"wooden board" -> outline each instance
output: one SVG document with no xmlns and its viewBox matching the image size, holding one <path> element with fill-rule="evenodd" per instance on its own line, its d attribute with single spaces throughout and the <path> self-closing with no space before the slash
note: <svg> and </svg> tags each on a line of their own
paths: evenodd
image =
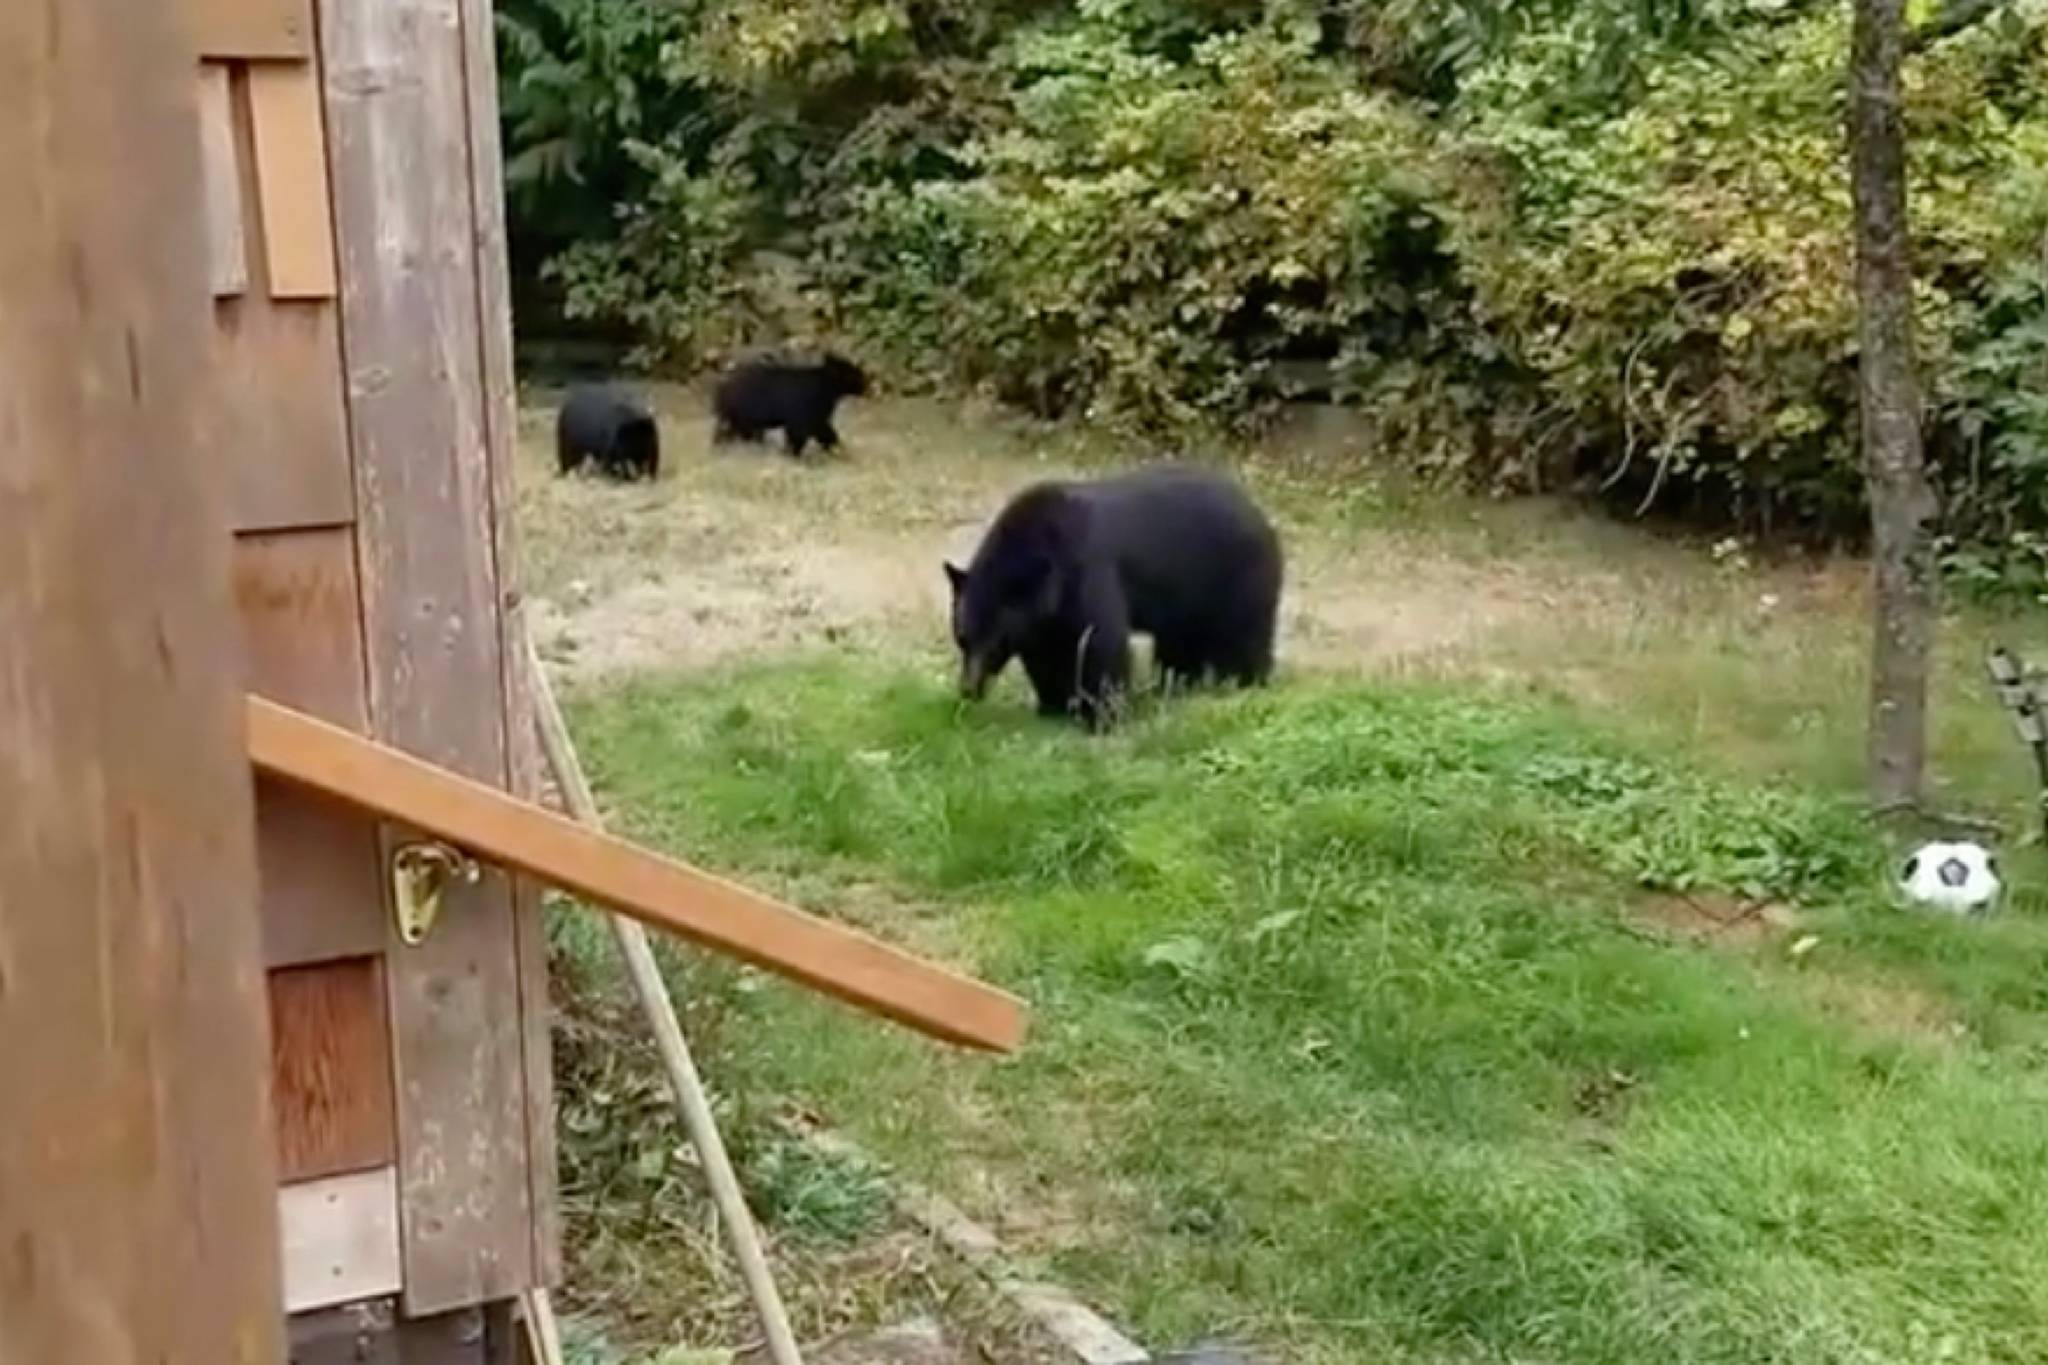
<svg viewBox="0 0 2048 1365">
<path fill-rule="evenodd" d="M 189 49 L 204 57 L 251 59 L 306 59 L 312 55 L 313 33 L 307 0 L 181 0 L 190 39 Z"/>
<path fill-rule="evenodd" d="M 353 532 L 346 526 L 292 532 L 242 535 L 235 538 L 233 565 L 234 594 L 242 627 L 249 690 L 347 728 L 366 729 L 368 724 L 365 666 Z"/>
<path fill-rule="evenodd" d="M 405 1365 L 400 1356 L 395 1300 L 383 1297 L 301 1314 L 291 1318 L 289 1365 Z"/>
<path fill-rule="evenodd" d="M 403 1365 L 513 1365 L 516 1341 L 510 1303 L 502 1301 L 404 1324 L 402 1332 L 401 1357 Z"/>
<path fill-rule="evenodd" d="M 517 500 L 513 482 L 518 436 L 516 383 L 499 112 L 495 33 L 492 0 L 462 0 L 462 31 L 470 103 L 469 134 L 470 198 L 474 217 L 484 429 L 490 462 L 494 548 L 501 611 L 499 645 L 508 729 L 509 791 L 537 802 L 542 794 L 543 761 L 534 729 L 526 659 L 524 615 L 516 573 L 521 562 L 516 533 Z M 545 925 L 537 883 L 515 878 L 513 892 L 528 1093 L 526 1111 L 533 1197 L 537 1283 L 559 1283 L 561 1253 L 555 1194 L 556 1155 Z"/>
<path fill-rule="evenodd" d="M 296 532 L 243 535 L 235 540 L 234 584 L 250 690 L 352 728 L 366 728 L 368 722 L 353 534 L 347 526 Z M 375 823 L 353 808 L 284 783 L 258 781 L 258 835 L 266 964 L 275 967 L 374 953 L 385 947 L 387 919 Z"/>
<path fill-rule="evenodd" d="M 382 0 L 378 3 L 320 7 L 354 465 L 373 733 L 393 744 L 498 787 L 509 781 L 491 478 L 483 411 L 463 12 L 457 0 Z M 517 1293 L 535 1282 L 528 1100 L 517 925 L 509 886 L 496 875 L 449 895 L 441 928 L 422 945 L 393 957 L 389 978 L 399 1106 L 406 1312 L 414 1316 Z"/>
<path fill-rule="evenodd" d="M 0 213 L 0 796 L 0 1361 L 248 1365 L 280 1359 L 279 1283 L 249 784 L 240 735 L 225 522 L 197 420 L 207 257 L 192 63 L 173 10 L 112 0 L 0 4 L 0 161 L 12 176 Z"/>
<path fill-rule="evenodd" d="M 276 299 L 330 299 L 336 294 L 335 252 L 328 186 L 328 172 L 318 76 L 311 62 L 255 63 L 248 68 L 248 86 L 254 145 L 258 203 L 262 224 L 269 294 Z"/>
<path fill-rule="evenodd" d="M 998 1051 L 1013 1050 L 1024 1036 L 1025 1014 L 1016 998 L 911 956 L 855 930 L 809 915 L 678 861 L 667 859 L 382 745 L 252 696 L 248 710 L 250 756 L 260 772 L 300 783 L 432 833 L 501 865 L 518 869 L 657 928 L 665 929 L 946 1041 Z"/>
<path fill-rule="evenodd" d="M 292 1319 L 290 1365 L 514 1365 L 509 1306 L 500 1302 L 423 1319 L 403 1320 L 390 1299 L 378 1299 L 304 1314 Z"/>
<path fill-rule="evenodd" d="M 388 920 L 375 825 L 355 809 L 285 783 L 260 778 L 257 784 L 257 831 L 261 872 L 265 965 L 274 968 L 316 963 L 383 950 Z"/>
<path fill-rule="evenodd" d="M 245 293 L 248 285 L 247 239 L 244 228 L 231 81 L 228 66 L 207 61 L 198 66 L 198 77 L 202 190 L 205 204 L 209 286 L 214 297 L 232 297 Z"/>
<path fill-rule="evenodd" d="M 251 286 L 243 296 L 218 302 L 211 370 L 213 400 L 209 418 L 223 463 L 231 470 L 231 520 L 242 531 L 344 524 L 355 519 L 355 499 L 347 440 L 338 312 L 333 302 L 272 300 L 266 251 L 250 251 Z M 246 240 L 259 243 L 263 237 L 247 71 L 239 69 L 233 79 L 237 153 Z"/>
<path fill-rule="evenodd" d="M 393 1164 L 396 1154 L 386 1009 L 379 958 L 363 957 L 270 972 L 268 980 L 272 1046 L 272 1093 L 281 1180 L 292 1182 L 363 1171 Z"/>
<path fill-rule="evenodd" d="M 385 1168 L 283 1186 L 276 1194 L 282 1245 L 281 1265 L 286 1312 L 295 1313 L 396 1293 L 400 1285 L 397 1182 L 395 1168 Z"/>
</svg>

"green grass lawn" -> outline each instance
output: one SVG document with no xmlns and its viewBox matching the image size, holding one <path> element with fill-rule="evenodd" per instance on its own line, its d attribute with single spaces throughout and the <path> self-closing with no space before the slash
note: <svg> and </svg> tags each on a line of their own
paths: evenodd
<svg viewBox="0 0 2048 1365">
<path fill-rule="evenodd" d="M 1597 704 L 1445 678 L 1376 683 L 1299 679 L 1255 695 L 1196 697 L 1146 709 L 1125 732 L 1098 741 L 1033 719 L 1014 690 L 977 709 L 952 701 L 938 657 L 889 666 L 842 654 L 623 687 L 578 699 L 573 720 L 619 828 L 968 966 L 1030 998 L 1036 1032 L 1017 1059 L 964 1058 L 750 975 L 673 957 L 709 1067 L 737 1097 L 743 1157 L 758 1183 L 778 1159 L 758 1109 L 799 1102 L 954 1196 L 1155 1347 L 1222 1332 L 1263 1343 L 1287 1361 L 1899 1362 L 2048 1360 L 2048 906 L 2034 889 L 1982 924 L 1906 915 L 1888 900 L 1889 851 L 1854 809 L 1812 786 L 1765 785 L 1752 768 L 1715 768 L 1710 744 L 1662 744 Z M 1762 904 L 1772 915 L 1698 942 L 1685 918 Z M 559 927 L 572 961 L 596 942 L 566 919 Z"/>
</svg>

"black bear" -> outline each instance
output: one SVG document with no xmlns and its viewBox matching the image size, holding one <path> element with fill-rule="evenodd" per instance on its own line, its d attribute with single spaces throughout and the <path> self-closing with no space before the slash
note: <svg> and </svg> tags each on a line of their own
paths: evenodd
<svg viewBox="0 0 2048 1365">
<path fill-rule="evenodd" d="M 1280 542 L 1268 519 L 1233 480 L 1200 468 L 1168 464 L 1092 482 L 1048 482 L 1025 489 L 1004 507 L 965 570 L 947 561 L 962 697 L 977 699 L 1011 658 L 1020 656 L 1044 715 L 1074 714 L 1096 730 L 1113 719 L 1129 683 L 1131 633 L 1149 634 L 1164 681 L 1189 685 L 1213 677 L 1251 685 L 1270 678 L 1283 565 Z"/>
<path fill-rule="evenodd" d="M 557 426 L 557 451 L 560 474 L 569 475 L 587 461 L 594 461 L 604 474 L 625 479 L 657 477 L 659 462 L 659 430 L 652 412 L 637 398 L 614 385 L 594 384 L 572 388 L 561 406 Z"/>
<path fill-rule="evenodd" d="M 836 354 L 828 354 L 816 365 L 764 359 L 746 360 L 725 375 L 714 392 L 715 442 L 733 439 L 758 440 L 771 430 L 782 429 L 790 456 L 800 458 L 807 444 L 814 441 L 828 451 L 838 448 L 839 436 L 832 424 L 833 410 L 842 399 L 867 394 L 867 376 L 858 365 Z"/>
</svg>

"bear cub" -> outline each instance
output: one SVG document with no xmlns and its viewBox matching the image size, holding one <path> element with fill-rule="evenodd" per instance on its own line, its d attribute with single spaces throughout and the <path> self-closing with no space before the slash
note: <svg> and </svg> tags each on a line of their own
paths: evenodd
<svg viewBox="0 0 2048 1365">
<path fill-rule="evenodd" d="M 1113 721 L 1129 684 L 1131 634 L 1149 634 L 1164 683 L 1189 686 L 1214 677 L 1250 686 L 1270 678 L 1284 563 L 1279 539 L 1270 522 L 1234 480 L 1200 468 L 1170 463 L 1092 482 L 1048 482 L 1025 489 L 1002 509 L 967 568 L 944 564 L 952 595 L 952 626 L 961 661 L 958 689 L 964 698 L 977 700 L 1012 658 L 1021 658 L 1043 715 L 1074 715 L 1095 730 Z"/>
<path fill-rule="evenodd" d="M 800 457 L 811 441 L 830 451 L 838 448 L 840 439 L 832 424 L 833 410 L 842 399 L 866 395 L 869 382 L 860 366 L 836 354 L 828 354 L 815 365 L 757 358 L 741 363 L 725 375 L 714 392 L 715 441 L 760 440 L 769 430 L 783 430 L 789 456 Z"/>
<path fill-rule="evenodd" d="M 588 461 L 594 461 L 602 473 L 618 479 L 655 478 L 659 467 L 659 430 L 653 414 L 641 400 L 615 385 L 589 384 L 572 387 L 560 409 L 557 426 L 558 471 L 566 476 Z"/>
</svg>

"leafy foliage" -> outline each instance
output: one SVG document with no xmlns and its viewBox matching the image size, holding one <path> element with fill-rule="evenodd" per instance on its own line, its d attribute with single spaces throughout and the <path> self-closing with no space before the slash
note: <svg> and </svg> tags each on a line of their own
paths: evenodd
<svg viewBox="0 0 2048 1365">
<path fill-rule="evenodd" d="M 1647 0 L 1514 4 L 1491 0 L 1006 0 L 842 0 L 792 7 L 765 0 L 517 0 L 504 19 L 506 110 L 518 217 L 549 232 L 571 313 L 630 324 L 650 359 L 692 365 L 750 341 L 833 336 L 862 344 L 906 383 L 974 384 L 1045 415 L 1080 415 L 1151 431 L 1256 425 L 1298 392 L 1326 392 L 1375 413 L 1397 458 L 1417 468 L 1512 488 L 1579 479 L 1628 503 L 1823 535 L 1855 530 L 1863 515 L 1856 453 L 1853 268 L 1841 126 L 1847 11 L 1805 0 Z M 2039 380 L 2042 240 L 2048 233 L 2048 0 L 1927 8 L 1907 81 L 1922 344 L 1957 572 L 1988 587 L 2041 589 L 2047 512 Z"/>
</svg>

